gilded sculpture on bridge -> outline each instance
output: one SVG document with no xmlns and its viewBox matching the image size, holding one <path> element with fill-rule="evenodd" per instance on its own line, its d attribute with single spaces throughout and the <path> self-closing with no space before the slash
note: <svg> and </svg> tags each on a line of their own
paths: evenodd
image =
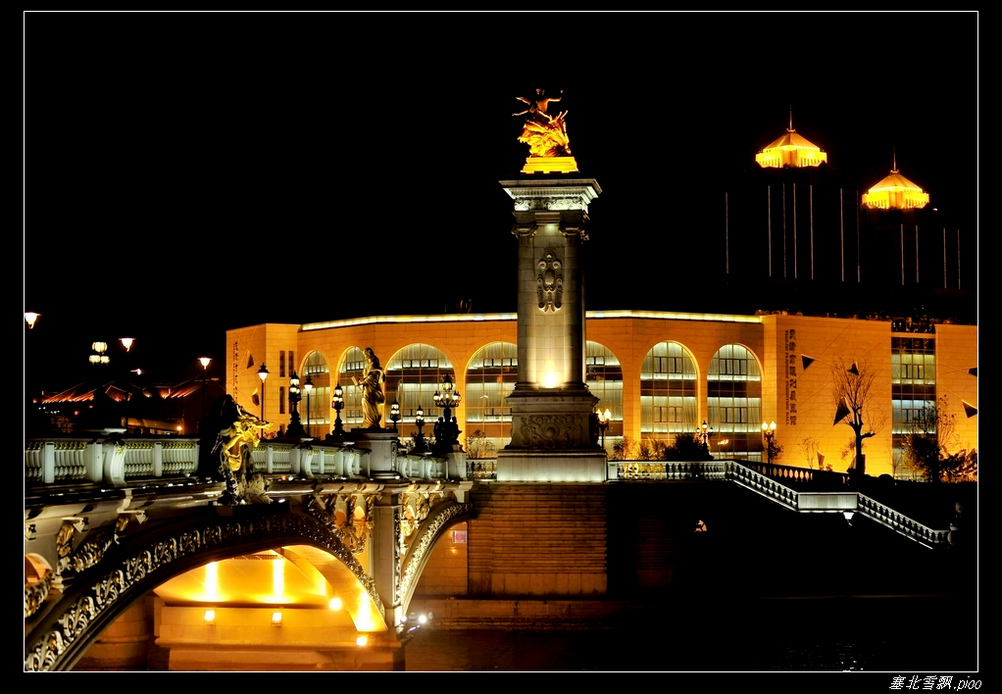
<svg viewBox="0 0 1002 694">
<path fill-rule="evenodd" d="M 262 474 L 254 472 L 251 451 L 259 442 L 261 431 L 270 427 L 271 423 L 261 420 L 238 405 L 231 395 L 225 394 L 218 399 L 213 409 L 214 426 L 217 433 L 212 455 L 218 466 L 216 473 L 226 483 L 226 490 L 221 499 L 222 503 L 229 505 L 252 503 L 271 503 L 266 493 L 268 485 Z"/>
<path fill-rule="evenodd" d="M 568 111 L 562 111 L 553 116 L 547 112 L 550 103 L 561 99 L 562 89 L 559 97 L 548 96 L 545 90 L 538 89 L 533 97 L 515 97 L 527 105 L 525 110 L 513 114 L 513 116 L 525 116 L 522 134 L 517 138 L 521 142 L 528 145 L 530 149 L 530 158 L 545 157 L 550 158 L 571 156 L 565 121 Z"/>
<path fill-rule="evenodd" d="M 380 428 L 380 424 L 382 417 L 382 408 L 385 398 L 382 385 L 385 379 L 384 373 L 372 348 L 368 346 L 365 350 L 365 355 L 367 362 L 361 378 L 352 376 L 353 384 L 361 390 L 363 411 L 363 428 L 370 429 Z"/>
</svg>

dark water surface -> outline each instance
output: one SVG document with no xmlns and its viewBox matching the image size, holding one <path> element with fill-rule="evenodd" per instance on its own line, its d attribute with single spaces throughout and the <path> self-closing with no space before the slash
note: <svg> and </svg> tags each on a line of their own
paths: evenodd
<svg viewBox="0 0 1002 694">
<path fill-rule="evenodd" d="M 807 672 L 879 671 L 902 675 L 913 674 L 929 675 L 976 671 L 978 667 L 977 608 L 973 598 L 942 597 L 874 598 L 857 597 L 760 600 L 746 605 L 738 600 L 652 612 L 645 623 L 620 624 L 607 629 L 566 631 L 476 630 L 424 630 L 405 647 L 407 671 L 621 671 L 706 672 L 792 671 Z"/>
</svg>

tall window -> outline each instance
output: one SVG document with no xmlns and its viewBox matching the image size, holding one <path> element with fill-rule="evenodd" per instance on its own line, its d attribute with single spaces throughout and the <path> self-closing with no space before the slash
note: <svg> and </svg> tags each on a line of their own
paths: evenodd
<svg viewBox="0 0 1002 694">
<path fill-rule="evenodd" d="M 891 345 L 892 437 L 894 475 L 907 477 L 911 474 L 903 468 L 904 456 L 904 437 L 916 430 L 916 423 L 927 407 L 935 405 L 936 396 L 935 379 L 935 339 L 928 334 L 921 337 L 892 337 Z"/>
<path fill-rule="evenodd" d="M 708 422 L 714 429 L 715 440 L 711 441 L 720 456 L 729 457 L 761 459 L 762 444 L 761 437 L 761 372 L 757 361 L 752 352 L 742 345 L 730 344 L 721 347 L 712 358 L 707 374 L 707 396 Z M 720 443 L 726 439 L 728 443 Z"/>
<path fill-rule="evenodd" d="M 678 342 L 662 342 L 655 345 L 648 353 L 643 361 L 641 373 L 641 438 L 673 439 L 676 434 L 683 432 L 695 432 L 697 424 L 696 379 L 695 362 Z"/>
<path fill-rule="evenodd" d="M 621 364 L 613 352 L 597 342 L 587 341 L 585 367 L 586 375 L 586 383 L 592 394 L 599 398 L 597 406 L 601 411 L 610 410 L 612 416 L 611 421 L 605 433 L 607 447 L 623 436 L 623 376 Z"/>
<path fill-rule="evenodd" d="M 510 442 L 511 430 L 511 410 L 505 399 L 511 394 L 518 377 L 517 345 L 509 343 L 496 342 L 487 345 L 475 353 L 468 366 L 466 377 L 466 392 L 463 397 L 466 404 L 466 416 L 465 431 L 468 454 L 472 457 L 490 457 Z"/>
<path fill-rule="evenodd" d="M 435 406 L 433 397 L 446 373 L 455 382 L 456 378 L 450 362 L 443 352 L 437 348 L 423 343 L 417 343 L 406 346 L 396 353 L 385 365 L 385 394 L 386 402 L 384 418 L 389 414 L 389 406 L 395 399 L 399 402 L 401 416 L 400 425 L 407 423 L 413 424 L 418 406 L 423 406 L 426 421 L 433 423 L 442 414 Z M 411 430 L 409 427 L 402 433 L 409 434 Z M 468 393 L 463 393 L 463 399 L 468 398 Z M 431 427 L 425 433 L 430 435 Z"/>
<path fill-rule="evenodd" d="M 331 399 L 330 376 L 328 364 L 320 352 L 314 351 L 309 354 L 300 375 L 303 400 L 300 404 L 301 412 L 305 412 L 304 425 L 309 435 L 315 437 L 321 437 L 332 430 L 330 419 Z M 308 394 L 303 386 L 308 378 L 312 384 L 312 388 Z"/>
</svg>

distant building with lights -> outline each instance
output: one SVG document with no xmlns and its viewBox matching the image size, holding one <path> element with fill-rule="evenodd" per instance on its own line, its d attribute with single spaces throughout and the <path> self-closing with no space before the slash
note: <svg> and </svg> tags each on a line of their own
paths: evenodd
<svg viewBox="0 0 1002 694">
<path fill-rule="evenodd" d="M 868 474 L 909 474 L 900 467 L 900 439 L 919 410 L 942 396 L 957 421 L 958 448 L 977 448 L 976 418 L 968 416 L 977 404 L 977 326 L 785 315 L 711 315 L 621 311 L 587 313 L 585 370 L 588 388 L 613 415 L 605 446 L 614 457 L 625 439 L 634 446 L 623 454 L 637 456 L 642 441 L 671 441 L 678 433 L 695 432 L 704 420 L 712 427 L 710 450 L 717 457 L 763 460 L 761 423 L 776 421 L 783 465 L 819 465 L 808 445 L 835 469 L 846 470 L 852 459 L 846 448 L 853 434 L 846 424 L 833 425 L 832 369 L 858 364 L 877 376 L 869 416 L 879 433 L 864 444 Z M 467 453 L 474 458 L 491 458 L 506 444 L 511 431 L 511 411 L 506 401 L 516 382 L 518 369 L 517 324 L 515 313 L 417 316 L 382 316 L 301 325 L 265 324 L 227 331 L 227 389 L 249 412 L 262 413 L 259 367 L 265 363 L 271 373 L 263 388 L 263 417 L 287 429 L 291 418 L 288 390 L 292 369 L 313 382 L 309 406 L 304 398 L 298 408 L 310 436 L 321 439 L 333 429 L 332 389 L 340 384 L 346 404 L 341 414 L 345 429 L 362 425 L 361 398 L 352 381 L 364 367 L 363 349 L 371 346 L 385 367 L 386 412 L 395 400 L 401 408 L 398 429 L 405 440 L 416 431 L 415 414 L 422 407 L 429 427 L 439 415 L 432 397 L 447 374 L 463 397 L 457 415 Z"/>
</svg>

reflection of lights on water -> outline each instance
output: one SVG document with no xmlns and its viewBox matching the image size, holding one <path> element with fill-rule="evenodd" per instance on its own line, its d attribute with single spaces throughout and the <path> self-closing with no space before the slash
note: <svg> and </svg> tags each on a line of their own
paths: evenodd
<svg viewBox="0 0 1002 694">
<path fill-rule="evenodd" d="M 205 566 L 205 591 L 206 599 L 214 600 L 219 598 L 218 564 L 215 562 L 211 562 Z"/>
</svg>

